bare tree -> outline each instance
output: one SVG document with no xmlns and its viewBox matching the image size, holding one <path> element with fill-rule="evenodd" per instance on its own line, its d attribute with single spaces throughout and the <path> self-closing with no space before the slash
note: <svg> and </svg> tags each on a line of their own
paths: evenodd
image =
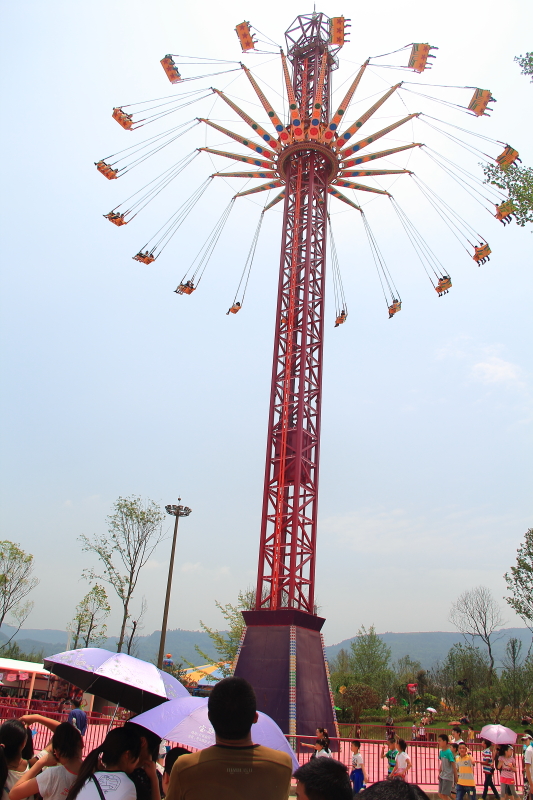
<svg viewBox="0 0 533 800">
<path fill-rule="evenodd" d="M 144 596 L 142 599 L 140 611 L 135 620 L 131 621 L 130 626 L 126 640 L 126 651 L 128 655 L 138 656 L 138 637 L 140 632 L 144 627 L 144 619 L 147 608 L 146 598 Z"/>
<path fill-rule="evenodd" d="M 80 640 L 85 647 L 102 645 L 107 636 L 107 627 L 103 621 L 109 616 L 111 609 L 105 588 L 99 584 L 95 584 L 77 606 L 73 619 L 66 628 L 71 632 L 73 639 L 72 649 L 76 649 Z"/>
<path fill-rule="evenodd" d="M 482 586 L 478 586 L 461 594 L 451 607 L 449 619 L 464 636 L 479 637 L 486 646 L 489 658 L 491 676 L 494 669 L 494 659 L 492 649 L 493 644 L 499 637 L 495 636 L 496 632 L 504 623 L 500 608 L 489 589 Z"/>
<path fill-rule="evenodd" d="M 15 543 L 5 540 L 0 542 L 0 626 L 3 624 L 8 613 L 14 618 L 17 629 L 10 638 L 2 647 L 7 646 L 15 634 L 20 628 L 31 612 L 33 605 L 32 601 L 22 602 L 27 596 L 39 583 L 38 579 L 32 575 L 33 569 L 33 555 L 26 553 Z"/>
<path fill-rule="evenodd" d="M 114 506 L 114 513 L 108 517 L 109 525 L 109 534 L 95 534 L 92 539 L 82 535 L 83 550 L 97 555 L 104 567 L 101 575 L 91 568 L 84 571 L 84 576 L 90 580 L 97 579 L 105 581 L 113 587 L 123 606 L 123 615 L 117 651 L 121 653 L 124 642 L 126 627 L 130 614 L 130 605 L 141 571 L 163 538 L 162 524 L 164 517 L 158 505 L 150 500 L 144 501 L 139 497 L 134 496 L 129 498 L 119 497 Z"/>
</svg>

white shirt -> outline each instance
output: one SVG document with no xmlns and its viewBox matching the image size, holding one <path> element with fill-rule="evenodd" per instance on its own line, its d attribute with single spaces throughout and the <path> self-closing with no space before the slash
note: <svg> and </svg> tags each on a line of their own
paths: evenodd
<svg viewBox="0 0 533 800">
<path fill-rule="evenodd" d="M 407 767 L 408 757 L 407 752 L 400 751 L 396 758 L 396 767 L 400 770 L 405 771 Z"/>
<path fill-rule="evenodd" d="M 362 754 L 358 753 L 356 754 L 352 754 L 352 767 L 355 769 L 361 769 L 363 766 L 363 759 Z"/>
<path fill-rule="evenodd" d="M 97 771 L 95 775 L 107 800 L 137 800 L 137 794 L 135 785 L 125 773 L 120 771 L 112 772 Z M 79 800 L 101 800 L 98 790 L 93 780 L 89 779 L 82 788 L 78 796 Z"/>
<path fill-rule="evenodd" d="M 327 751 L 323 749 L 319 751 L 316 751 L 316 757 L 325 757 L 330 758 L 333 756 L 332 755 L 331 751 Z"/>
<path fill-rule="evenodd" d="M 524 753 L 524 765 L 528 765 L 533 766 L 533 746 L 531 743 L 526 749 Z"/>
<path fill-rule="evenodd" d="M 44 800 L 59 800 L 66 797 L 70 788 L 74 782 L 77 776 L 73 773 L 69 772 L 62 764 L 57 766 L 51 767 L 46 769 L 36 777 L 37 783 L 39 788 L 39 792 Z"/>
<path fill-rule="evenodd" d="M 24 775 L 26 770 L 22 771 L 18 771 L 9 769 L 4 789 L 5 792 L 9 793 L 17 781 Z M 31 798 L 35 797 L 32 794 Z M 26 769 L 29 769 L 28 765 Z"/>
</svg>

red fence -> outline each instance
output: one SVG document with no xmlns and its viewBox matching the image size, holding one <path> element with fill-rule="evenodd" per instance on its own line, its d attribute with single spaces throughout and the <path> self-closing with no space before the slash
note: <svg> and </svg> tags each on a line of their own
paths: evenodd
<svg viewBox="0 0 533 800">
<path fill-rule="evenodd" d="M 438 782 L 439 763 L 438 756 L 438 745 L 434 742 L 409 741 L 407 751 L 412 767 L 408 775 L 409 782 L 415 783 L 427 789 L 436 789 Z M 384 780 L 387 774 L 387 760 L 381 757 L 382 747 L 386 742 L 382 739 L 370 739 L 359 737 L 361 744 L 361 751 L 370 783 Z M 84 755 L 99 745 L 104 739 L 110 727 L 120 726 L 124 723 L 119 718 L 112 721 L 110 717 L 90 715 L 84 741 Z M 334 756 L 350 768 L 351 762 L 350 738 L 331 738 L 331 746 Z M 295 751 L 300 765 L 310 760 L 313 748 L 305 747 L 304 743 L 311 744 L 315 741 L 314 737 L 288 736 L 289 741 L 295 745 Z M 34 749 L 38 753 L 51 740 L 52 732 L 41 724 L 32 724 Z M 478 788 L 483 787 L 484 780 L 480 754 L 483 747 L 481 743 L 476 742 L 468 744 L 476 761 L 475 770 L 476 784 Z M 523 769 L 522 746 L 516 745 L 514 749 L 517 762 L 516 784 L 518 789 L 523 788 Z M 26 709 L 0 705 L 0 722 L 10 718 L 17 718 L 26 713 Z M 60 713 L 46 712 L 45 716 L 63 721 L 67 720 L 68 712 Z M 498 772 L 494 780 L 498 781 Z M 431 729 L 432 734 L 437 729 Z"/>
<path fill-rule="evenodd" d="M 408 742 L 407 751 L 412 767 L 408 774 L 408 781 L 426 788 L 434 787 L 437 791 L 439 767 L 438 744 L 430 742 Z M 383 741 L 361 739 L 361 752 L 370 783 L 385 780 L 387 773 L 387 760 L 381 756 Z M 346 738 L 331 739 L 331 747 L 334 757 L 341 761 L 351 769 L 351 752 L 350 748 L 351 740 Z M 296 740 L 295 751 L 300 764 L 306 763 L 313 753 L 312 749 L 302 745 L 314 743 L 315 739 L 311 737 L 288 737 L 289 741 Z M 476 784 L 478 788 L 483 787 L 484 779 L 481 762 L 481 751 L 483 747 L 480 743 L 468 744 L 476 761 L 475 768 Z M 520 789 L 523 785 L 523 768 L 522 747 L 518 745 L 514 747 L 517 764 L 516 786 Z M 499 780 L 499 773 L 495 772 L 495 783 Z"/>
</svg>

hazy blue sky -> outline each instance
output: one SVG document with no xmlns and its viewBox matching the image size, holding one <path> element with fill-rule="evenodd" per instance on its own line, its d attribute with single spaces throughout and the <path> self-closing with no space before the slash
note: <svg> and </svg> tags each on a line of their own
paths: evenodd
<svg viewBox="0 0 533 800">
<path fill-rule="evenodd" d="M 181 110 L 167 122 L 128 134 L 111 119 L 112 106 L 173 94 L 159 61 L 167 52 L 241 60 L 234 26 L 244 18 L 278 42 L 294 17 L 311 9 L 292 0 L 264 5 L 237 2 L 189 4 L 158 0 L 79 3 L 51 1 L 2 4 L 2 252 L 3 441 L 2 446 L 3 536 L 34 552 L 40 584 L 30 626 L 64 628 L 87 587 L 79 578 L 86 561 L 76 537 L 105 529 L 105 519 L 117 495 L 139 494 L 165 504 L 181 496 L 194 512 L 181 526 L 170 626 L 188 628 L 220 623 L 213 601 L 228 602 L 254 581 L 257 559 L 281 218 L 280 205 L 267 216 L 244 309 L 235 317 L 227 317 L 264 197 L 238 203 L 199 290 L 189 298 L 172 293 L 239 182 L 212 185 L 186 226 L 153 266 L 138 265 L 131 257 L 214 167 L 205 153 L 127 228 L 112 227 L 101 215 L 199 145 L 227 144 L 223 137 L 200 128 L 120 180 L 110 183 L 97 173 L 93 161 L 180 122 L 205 114 L 241 131 L 231 111 L 212 100 Z M 490 263 L 478 269 L 406 178 L 375 184 L 389 187 L 451 272 L 453 290 L 438 300 L 385 198 L 360 197 L 403 299 L 403 311 L 389 322 L 358 214 L 333 200 L 331 210 L 349 309 L 348 323 L 334 330 L 333 286 L 328 285 L 317 588 L 328 644 L 354 634 L 362 623 L 384 631 L 449 630 L 448 605 L 465 588 L 484 583 L 503 599 L 503 577 L 531 520 L 531 360 L 532 228 L 503 227 L 420 152 L 396 158 L 395 165 L 414 170 L 486 236 L 494 252 Z M 347 80 L 367 56 L 391 51 L 415 40 L 439 46 L 433 70 L 422 76 L 375 68 L 361 86 L 351 119 L 373 102 L 365 99 L 400 80 L 491 89 L 497 101 L 491 118 L 476 119 L 409 93 L 385 106 L 365 130 L 370 133 L 408 111 L 422 111 L 515 146 L 526 164 L 532 164 L 533 87 L 512 59 L 531 48 L 532 4 L 489 0 L 440 4 L 383 0 L 379 4 L 323 5 L 324 13 L 352 17 L 351 43 L 343 49 L 335 86 Z M 147 633 L 160 625 L 169 544 L 167 540 L 147 568 L 137 598 L 148 597 Z M 386 142 L 425 141 L 474 172 L 479 162 L 419 121 Z M 244 60 L 272 89 L 265 90 L 282 113 L 280 65 L 268 56 L 250 55 Z M 265 122 L 243 75 L 208 79 Z M 430 90 L 467 105 L 471 89 Z M 115 600 L 110 632 L 117 631 L 118 606 Z M 483 141 L 480 148 L 495 156 L 499 148 Z M 520 622 L 506 609 L 509 625 Z"/>
</svg>

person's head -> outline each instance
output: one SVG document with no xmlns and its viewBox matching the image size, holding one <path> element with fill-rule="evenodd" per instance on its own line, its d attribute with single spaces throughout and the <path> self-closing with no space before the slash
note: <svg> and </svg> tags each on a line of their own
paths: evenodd
<svg viewBox="0 0 533 800">
<path fill-rule="evenodd" d="M 167 795 L 171 772 L 175 762 L 182 755 L 192 752 L 182 747 L 174 747 L 166 753 L 164 767 L 164 771 L 162 777 L 162 783 L 163 793 Z"/>
<path fill-rule="evenodd" d="M 396 745 L 396 737 L 393 735 L 387 737 L 387 742 L 390 748 L 394 748 Z"/>
<path fill-rule="evenodd" d="M 455 755 L 459 754 L 458 753 L 458 746 L 456 742 L 451 742 L 450 744 L 450 748 Z"/>
<path fill-rule="evenodd" d="M 361 744 L 359 740 L 352 740 L 350 746 L 353 753 L 356 754 L 359 752 Z"/>
<path fill-rule="evenodd" d="M 489 748 L 492 747 L 492 743 L 489 740 L 485 739 L 484 738 L 483 742 L 485 746 L 485 748 Z"/>
<path fill-rule="evenodd" d="M 458 738 L 460 738 L 462 731 L 460 727 L 458 726 L 454 726 L 452 729 L 452 733 L 457 741 Z"/>
<path fill-rule="evenodd" d="M 449 745 L 449 738 L 447 734 L 440 734 L 438 737 L 438 741 L 440 749 L 444 750 L 448 749 Z"/>
<path fill-rule="evenodd" d="M 9 768 L 17 767 L 28 739 L 31 738 L 31 734 L 23 723 L 15 719 L 9 719 L 0 726 L 0 786 L 4 787 L 7 777 Z"/>
<path fill-rule="evenodd" d="M 140 759 L 145 760 L 150 759 L 156 762 L 159 756 L 159 748 L 162 740 L 159 736 L 143 726 L 139 725 L 135 722 L 135 717 L 132 717 L 128 720 L 127 720 L 124 727 L 134 726 L 133 730 L 141 737 L 141 748 Z"/>
<path fill-rule="evenodd" d="M 392 781 L 380 781 L 373 784 L 364 791 L 364 796 L 365 800 L 429 800 L 427 794 L 415 784 L 407 783 L 402 781 L 394 780 Z"/>
<path fill-rule="evenodd" d="M 407 745 L 404 739 L 400 738 L 397 741 L 397 747 L 400 752 L 405 752 L 407 748 Z"/>
<path fill-rule="evenodd" d="M 83 749 L 83 739 L 78 729 L 68 722 L 63 722 L 54 731 L 52 739 L 52 751 L 54 756 L 59 763 L 66 761 L 70 761 L 77 758 L 81 758 Z"/>
<path fill-rule="evenodd" d="M 512 746 L 508 744 L 502 744 L 500 747 L 499 753 L 501 757 L 510 758 L 508 757 L 512 756 L 514 751 Z"/>
<path fill-rule="evenodd" d="M 79 709 L 81 705 L 81 699 L 77 698 L 72 698 L 70 702 L 74 708 Z"/>
<path fill-rule="evenodd" d="M 300 800 L 352 800 L 352 789 L 347 769 L 341 762 L 335 759 L 323 758 L 316 758 L 311 760 L 297 769 L 293 776 L 297 779 L 296 796 Z"/>
<path fill-rule="evenodd" d="M 66 800 L 75 800 L 82 788 L 99 767 L 100 761 L 107 770 L 122 771 L 129 775 L 138 766 L 141 749 L 141 737 L 132 725 L 113 729 L 107 735 L 103 743 L 98 747 L 92 750 L 83 762 L 77 777 L 70 789 Z"/>
<path fill-rule="evenodd" d="M 465 743 L 461 743 L 458 746 L 459 757 L 463 758 L 467 755 L 468 749 L 466 744 Z"/>
<path fill-rule="evenodd" d="M 214 686 L 208 701 L 208 717 L 218 739 L 235 740 L 245 739 L 250 733 L 251 727 L 258 719 L 255 693 L 251 685 L 243 678 L 233 676 L 222 680 Z"/>
<path fill-rule="evenodd" d="M 326 728 L 317 728 L 316 731 L 317 738 L 326 739 L 324 740 L 329 741 L 329 735 Z"/>
</svg>

